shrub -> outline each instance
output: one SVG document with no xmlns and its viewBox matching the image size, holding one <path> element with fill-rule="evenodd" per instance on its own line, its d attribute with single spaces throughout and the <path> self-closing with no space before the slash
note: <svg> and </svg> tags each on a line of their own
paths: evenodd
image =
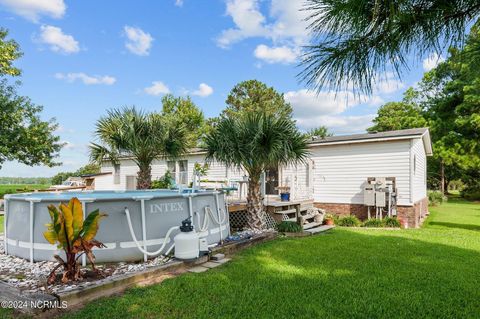
<svg viewBox="0 0 480 319">
<path fill-rule="evenodd" d="M 339 217 L 338 224 L 340 226 L 351 227 L 355 227 L 360 225 L 361 223 L 359 219 L 355 216 L 354 215 L 350 215 L 340 218 Z"/>
<path fill-rule="evenodd" d="M 175 182 L 170 171 L 167 170 L 163 177 L 160 178 L 151 182 L 151 188 L 154 189 L 168 189 L 172 188 L 175 184 Z"/>
<path fill-rule="evenodd" d="M 302 231 L 302 227 L 298 224 L 296 222 L 290 221 L 283 221 L 277 225 L 277 230 L 280 232 L 291 232 L 293 233 Z"/>
<path fill-rule="evenodd" d="M 58 255 L 53 256 L 59 263 L 53 269 L 47 279 L 48 284 L 54 283 L 56 279 L 55 271 L 62 266 L 64 270 L 61 282 L 66 283 L 71 280 L 76 281 L 82 278 L 77 260 L 84 253 L 90 262 L 93 270 L 97 270 L 94 265 L 95 258 L 92 251 L 94 247 L 99 248 L 105 247 L 104 244 L 94 239 L 97 233 L 100 219 L 106 217 L 106 214 L 100 213 L 98 209 L 92 212 L 84 219 L 84 215 L 81 202 L 74 196 L 68 204 L 62 203 L 57 207 L 49 204 L 48 209 L 52 223 L 46 224 L 47 229 L 44 233 L 45 238 L 51 245 L 57 245 L 57 249 L 62 250 L 66 258 L 64 259 Z"/>
<path fill-rule="evenodd" d="M 400 221 L 395 217 L 386 217 L 384 220 L 384 226 L 390 228 L 400 228 L 401 226 Z"/>
<path fill-rule="evenodd" d="M 428 196 L 429 204 L 433 206 L 435 206 L 447 201 L 447 197 L 440 192 L 442 191 L 438 191 L 430 190 L 427 192 Z"/>
<path fill-rule="evenodd" d="M 384 224 L 384 220 L 382 220 L 378 219 L 372 218 L 367 220 L 361 225 L 364 227 L 369 227 L 380 228 L 385 226 Z"/>
<path fill-rule="evenodd" d="M 474 185 L 476 186 L 467 187 L 463 189 L 460 193 L 462 197 L 468 200 L 480 200 L 480 185 Z"/>
</svg>

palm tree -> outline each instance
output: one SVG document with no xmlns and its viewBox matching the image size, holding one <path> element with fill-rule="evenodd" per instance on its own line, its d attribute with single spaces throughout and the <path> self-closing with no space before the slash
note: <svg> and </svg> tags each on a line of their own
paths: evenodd
<svg viewBox="0 0 480 319">
<path fill-rule="evenodd" d="M 163 116 L 157 113 L 146 113 L 138 110 L 134 107 L 128 108 L 110 110 L 106 116 L 99 119 L 96 124 L 95 136 L 101 144 L 91 143 L 90 148 L 90 155 L 92 160 L 100 163 L 106 159 L 110 160 L 114 163 L 118 163 L 120 155 L 129 155 L 133 156 L 133 161 L 138 165 L 139 169 L 137 176 L 137 189 L 148 189 L 151 185 L 151 164 L 154 159 L 158 157 L 171 158 L 176 158 L 185 153 L 188 145 L 187 133 L 182 124 L 173 116 Z"/>
<path fill-rule="evenodd" d="M 263 113 L 250 113 L 243 117 L 222 117 L 214 129 L 205 138 L 205 148 L 207 152 L 206 158 L 210 161 L 215 160 L 223 163 L 231 167 L 242 168 L 249 174 L 249 180 L 247 198 L 247 210 L 249 217 L 249 227 L 253 229 L 262 229 L 264 223 L 262 218 L 263 206 L 260 190 L 260 178 L 263 171 L 270 168 L 275 168 L 279 166 L 304 162 L 308 157 L 307 138 L 297 130 L 294 122 L 287 118 L 277 117 Z"/>
</svg>

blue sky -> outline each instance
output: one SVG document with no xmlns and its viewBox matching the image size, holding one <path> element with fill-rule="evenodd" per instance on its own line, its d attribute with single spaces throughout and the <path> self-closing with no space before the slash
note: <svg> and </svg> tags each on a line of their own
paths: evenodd
<svg viewBox="0 0 480 319">
<path fill-rule="evenodd" d="M 23 71 L 20 93 L 28 96 L 36 103 L 44 106 L 44 119 L 55 117 L 60 125 L 57 133 L 67 145 L 61 152 L 62 166 L 53 168 L 41 167 L 29 167 L 16 163 L 5 163 L 0 170 L 0 176 L 51 176 L 60 171 L 74 170 L 88 162 L 88 144 L 91 140 L 95 121 L 110 108 L 131 105 L 147 110 L 160 110 L 160 99 L 167 92 L 177 95 L 190 95 L 207 116 L 216 116 L 225 106 L 225 98 L 236 83 L 249 79 L 258 79 L 282 92 L 293 107 L 298 126 L 303 130 L 320 125 L 326 125 L 336 134 L 360 133 L 369 126 L 377 108 L 385 102 L 399 99 L 403 90 L 421 79 L 424 70 L 434 67 L 438 59 L 434 56 L 414 64 L 400 81 L 389 74 L 384 75 L 385 80 L 379 82 L 373 96 L 356 101 L 352 92 L 321 92 L 318 96 L 306 90 L 296 77 L 300 69 L 297 65 L 302 45 L 308 43 L 309 37 L 305 31 L 304 12 L 298 10 L 304 0 L 166 0 L 158 1 L 138 0 L 134 1 L 90 0 L 75 1 L 53 0 L 0 0 L 1 26 L 9 29 L 11 37 L 19 43 L 24 54 L 17 64 Z"/>
</svg>

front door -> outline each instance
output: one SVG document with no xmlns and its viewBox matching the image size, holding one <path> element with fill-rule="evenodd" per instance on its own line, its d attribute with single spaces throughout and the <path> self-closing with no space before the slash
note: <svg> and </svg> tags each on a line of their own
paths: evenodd
<svg viewBox="0 0 480 319">
<path fill-rule="evenodd" d="M 266 187 L 265 189 L 266 195 L 278 195 L 278 190 L 276 189 L 279 185 L 279 177 L 278 168 L 273 168 L 275 169 L 269 169 L 265 172 L 266 182 Z"/>
</svg>

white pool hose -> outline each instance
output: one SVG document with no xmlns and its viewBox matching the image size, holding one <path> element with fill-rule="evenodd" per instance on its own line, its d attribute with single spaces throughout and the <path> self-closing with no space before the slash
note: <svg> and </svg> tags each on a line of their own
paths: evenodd
<svg viewBox="0 0 480 319">
<path fill-rule="evenodd" d="M 221 226 L 225 223 L 226 219 L 226 215 L 224 212 L 223 219 L 217 219 L 217 218 L 209 206 L 205 206 L 205 214 L 204 219 L 202 224 L 200 220 L 200 215 L 197 211 L 195 213 L 197 217 L 197 221 L 199 226 L 199 232 L 203 232 L 207 230 L 208 228 L 208 217 L 210 216 L 214 223 L 219 224 L 217 225 Z M 219 211 L 224 211 L 221 209 L 219 209 Z"/>
<path fill-rule="evenodd" d="M 147 255 L 150 256 L 155 256 L 160 254 L 166 246 L 167 243 L 169 238 L 172 231 L 181 229 L 179 228 L 181 227 L 177 226 L 171 227 L 167 232 L 165 236 L 165 239 L 162 245 L 157 251 L 153 252 L 149 252 L 142 248 L 140 244 L 136 238 L 135 234 L 133 230 L 132 224 L 129 211 L 128 208 L 125 208 L 125 211 L 129 228 L 132 238 L 135 243 L 137 247 L 142 253 Z M 168 252 L 167 253 L 171 251 L 172 247 L 168 250 Z"/>
</svg>

